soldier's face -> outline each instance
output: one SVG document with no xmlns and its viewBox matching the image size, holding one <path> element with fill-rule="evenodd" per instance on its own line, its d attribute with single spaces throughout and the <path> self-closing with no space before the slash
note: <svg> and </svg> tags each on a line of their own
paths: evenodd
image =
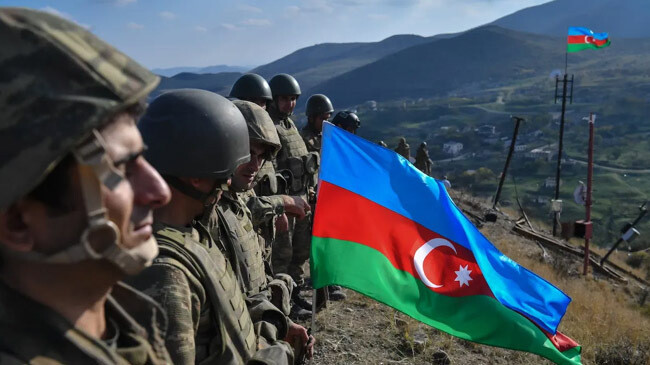
<svg viewBox="0 0 650 365">
<path fill-rule="evenodd" d="M 314 123 L 313 121 L 314 126 L 317 131 L 322 131 L 322 127 L 325 120 L 326 122 L 331 117 L 331 113 L 325 113 L 318 115 L 314 116 Z"/>
<path fill-rule="evenodd" d="M 255 178 L 265 160 L 262 156 L 267 151 L 264 145 L 256 141 L 250 141 L 250 154 L 251 156 L 250 161 L 241 165 L 236 169 L 232 179 L 232 188 L 236 191 L 245 191 L 250 189 L 253 187 Z"/>
<path fill-rule="evenodd" d="M 109 219 L 118 227 L 122 245 L 127 248 L 133 248 L 147 241 L 152 236 L 152 210 L 167 203 L 170 198 L 169 188 L 154 168 L 140 155 L 144 146 L 140 135 L 132 116 L 124 113 L 100 132 L 106 141 L 107 153 L 115 163 L 116 167 L 123 172 L 125 178 L 112 190 L 102 186 L 101 197 Z M 77 164 L 73 165 L 65 171 L 70 183 L 64 198 L 70 208 L 63 212 L 54 212 L 41 201 L 25 198 L 16 203 L 12 217 L 21 221 L 21 240 L 9 239 L 11 248 L 20 251 L 33 251 L 50 254 L 79 243 L 81 236 L 88 224 Z"/>
<path fill-rule="evenodd" d="M 279 111 L 286 114 L 290 114 L 294 112 L 293 111 L 296 105 L 297 97 L 296 95 L 282 95 L 277 97 L 277 106 Z"/>
<path fill-rule="evenodd" d="M 154 168 L 140 155 L 144 148 L 143 142 L 134 120 L 129 114 L 124 116 L 108 126 L 101 132 L 107 144 L 107 153 L 116 164 L 117 168 L 121 170 L 126 178 L 113 190 L 103 188 L 104 202 L 109 218 L 119 227 L 123 245 L 127 248 L 134 248 L 147 240 L 152 236 L 153 209 L 169 203 L 170 197 L 169 187 Z"/>
</svg>

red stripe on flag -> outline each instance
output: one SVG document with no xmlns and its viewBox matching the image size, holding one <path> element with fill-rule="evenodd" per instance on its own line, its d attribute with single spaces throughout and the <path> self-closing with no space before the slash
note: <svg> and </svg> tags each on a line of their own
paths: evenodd
<svg viewBox="0 0 650 365">
<path fill-rule="evenodd" d="M 414 257 L 417 250 L 427 242 L 436 238 L 443 238 L 453 246 L 455 250 L 445 245 L 441 245 L 430 251 L 422 261 L 422 270 L 426 278 L 423 282 L 442 286 L 429 288 L 435 292 L 450 296 L 484 295 L 493 296 L 471 251 L 458 244 L 456 244 L 415 222 L 357 194 L 322 180 L 319 190 L 312 235 L 325 238 L 332 238 L 359 243 L 375 249 L 380 252 L 398 269 L 405 271 L 422 280 L 414 262 Z"/>
<path fill-rule="evenodd" d="M 560 352 L 563 352 L 579 346 L 579 344 L 569 337 L 565 335 L 558 330 L 555 335 L 554 335 L 542 328 L 533 321 L 531 321 L 534 325 L 543 332 L 543 333 L 552 343 Z M 530 320 L 527 316 L 523 316 L 529 320 Z"/>
<path fill-rule="evenodd" d="M 606 44 L 608 40 L 606 39 L 601 40 L 597 39 L 592 36 L 583 35 L 579 35 L 575 36 L 576 35 L 567 37 L 568 44 L 593 44 L 599 47 L 604 45 Z"/>
</svg>

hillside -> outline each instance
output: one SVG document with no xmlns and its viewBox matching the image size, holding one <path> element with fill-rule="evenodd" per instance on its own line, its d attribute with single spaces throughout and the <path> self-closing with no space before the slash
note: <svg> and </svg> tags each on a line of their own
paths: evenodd
<svg viewBox="0 0 650 365">
<path fill-rule="evenodd" d="M 172 77 L 161 77 L 161 81 L 157 88 L 150 95 L 151 98 L 155 97 L 166 90 L 184 88 L 195 88 L 207 90 L 226 95 L 229 93 L 231 86 L 242 74 L 237 72 L 226 72 L 228 73 L 206 74 L 184 73 L 178 74 Z"/>
<path fill-rule="evenodd" d="M 412 97 L 421 97 L 444 96 L 450 92 L 463 90 L 469 92 L 512 83 L 534 76 L 548 75 L 552 69 L 563 63 L 564 53 L 564 39 L 515 32 L 494 26 L 488 26 L 469 31 L 453 38 L 436 40 L 400 51 L 372 63 L 331 79 L 314 87 L 309 93 L 318 91 L 331 96 L 337 105 L 351 105 L 369 100 L 387 100 Z M 576 55 L 576 60 L 585 60 L 585 55 Z"/>
<path fill-rule="evenodd" d="M 152 72 L 158 75 L 168 77 L 172 77 L 181 73 L 207 74 L 211 74 L 225 72 L 244 72 L 254 67 L 247 66 L 240 66 L 218 65 L 202 67 L 183 67 L 161 68 L 152 69 Z"/>
<path fill-rule="evenodd" d="M 330 78 L 377 60 L 385 56 L 409 47 L 429 41 L 430 39 L 416 35 L 396 35 L 378 42 L 360 43 L 325 43 L 303 48 L 273 62 L 256 68 L 251 71 L 261 75 L 267 79 L 278 73 L 290 73 L 299 81 L 303 90 L 307 90 L 316 84 Z"/>
<path fill-rule="evenodd" d="M 556 0 L 544 4 L 524 9 L 496 20 L 491 24 L 520 31 L 557 36 L 566 36 L 568 26 L 580 26 L 587 27 L 596 32 L 609 32 L 611 38 L 639 38 L 650 37 L 650 22 L 648 22 L 648 14 L 650 14 L 650 2 L 643 0 L 592 0 L 587 2 L 572 0 Z"/>
<path fill-rule="evenodd" d="M 586 278 L 581 275 L 582 267 L 581 259 L 543 246 L 536 242 L 513 233 L 514 220 L 512 215 L 502 214 L 496 223 L 485 223 L 480 231 L 502 252 L 522 265 L 548 280 L 571 296 L 573 300 L 560 326 L 561 331 L 578 342 L 582 347 L 582 359 L 584 364 L 646 364 L 650 362 L 650 303 L 640 304 L 639 300 L 643 294 L 637 283 L 632 280 L 627 284 L 621 284 L 596 273 Z M 347 301 L 331 302 L 327 308 L 317 315 L 314 334 L 317 339 L 315 363 L 322 364 L 496 364 L 551 364 L 536 355 L 481 345 L 453 337 L 445 333 L 422 324 L 391 308 L 350 290 L 346 290 L 348 297 Z M 482 216 L 488 205 L 462 192 L 451 190 L 455 203 L 468 214 Z"/>
</svg>

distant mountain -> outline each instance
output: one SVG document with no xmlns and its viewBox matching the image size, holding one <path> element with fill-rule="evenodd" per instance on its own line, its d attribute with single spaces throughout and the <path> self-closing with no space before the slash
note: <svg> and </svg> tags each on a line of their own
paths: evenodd
<svg viewBox="0 0 650 365">
<path fill-rule="evenodd" d="M 231 86 L 242 74 L 238 72 L 221 72 L 223 73 L 211 74 L 181 73 L 171 77 L 161 77 L 161 81 L 158 87 L 152 92 L 151 97 L 155 97 L 165 90 L 183 88 L 195 88 L 207 90 L 219 93 L 225 96 L 229 93 Z"/>
<path fill-rule="evenodd" d="M 587 1 L 573 0 L 556 0 L 544 4 L 524 9 L 496 20 L 492 24 L 511 29 L 534 33 L 558 36 L 565 36 L 569 26 L 580 26 L 587 27 L 596 32 L 608 32 L 613 41 L 617 38 L 639 38 L 650 37 L 650 0 L 591 0 Z"/>
<path fill-rule="evenodd" d="M 416 35 L 396 35 L 378 42 L 362 43 L 325 43 L 303 48 L 273 62 L 256 68 L 251 71 L 259 74 L 268 79 L 278 73 L 291 73 L 299 82 L 302 89 L 306 90 L 327 79 L 344 73 L 377 60 L 385 56 L 412 46 L 427 42 L 432 39 Z"/>
<path fill-rule="evenodd" d="M 467 91 L 484 89 L 501 85 L 536 75 L 548 75 L 551 70 L 563 64 L 564 56 L 564 39 L 517 32 L 494 26 L 486 26 L 469 31 L 453 38 L 435 40 L 400 51 L 315 86 L 308 93 L 321 92 L 331 97 L 336 105 L 350 105 L 370 100 L 387 100 L 408 97 L 428 97 L 444 95 L 452 91 L 462 89 Z M 585 59 L 584 53 L 572 57 L 576 62 Z"/>
<path fill-rule="evenodd" d="M 208 74 L 212 73 L 213 74 L 224 72 L 245 72 L 253 68 L 255 66 L 240 66 L 218 65 L 213 66 L 203 67 L 183 67 L 161 68 L 153 69 L 152 72 L 161 76 L 170 77 L 174 76 L 181 73 Z"/>
</svg>

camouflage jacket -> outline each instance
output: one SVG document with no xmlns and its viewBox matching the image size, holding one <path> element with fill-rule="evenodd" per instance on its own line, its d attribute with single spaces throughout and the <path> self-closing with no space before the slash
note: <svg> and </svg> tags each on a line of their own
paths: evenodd
<svg viewBox="0 0 650 365">
<path fill-rule="evenodd" d="M 234 267 L 235 272 L 243 291 L 247 296 L 247 304 L 253 320 L 260 331 L 257 335 L 263 337 L 271 343 L 284 337 L 289 324 L 287 316 L 290 308 L 290 296 L 285 296 L 290 288 L 274 288 L 278 285 L 287 286 L 284 282 L 277 283 L 273 276 L 270 263 L 270 247 L 267 248 L 266 241 L 254 228 L 252 221 L 252 215 L 243 198 L 243 193 L 230 193 L 224 193 L 219 203 L 217 211 L 212 215 L 218 217 L 215 224 L 215 218 L 211 218 L 209 224 L 212 235 L 219 235 L 221 244 Z M 277 333 L 271 336 L 264 335 L 264 333 Z"/>
<path fill-rule="evenodd" d="M 427 149 L 418 148 L 416 156 L 414 165 L 425 174 L 430 175 L 431 173 L 433 161 L 429 157 Z"/>
<path fill-rule="evenodd" d="M 261 342 L 257 341 L 251 319 L 231 268 L 214 241 L 204 229 L 201 235 L 194 227 L 176 228 L 155 223 L 154 229 L 161 251 L 151 267 L 129 281 L 140 288 L 160 302 L 169 315 L 169 329 L 166 340 L 166 345 L 175 364 L 241 364 L 245 362 L 251 364 L 284 364 L 289 362 L 284 353 Z"/>
<path fill-rule="evenodd" d="M 275 226 L 276 218 L 285 213 L 284 202 L 282 197 L 276 195 L 270 196 L 258 196 L 253 189 L 245 192 L 238 194 L 245 204 L 250 212 L 253 225 L 256 231 L 264 240 L 263 253 L 265 262 L 270 260 L 271 248 L 276 235 Z"/>
<path fill-rule="evenodd" d="M 302 129 L 300 133 L 309 152 L 316 152 L 320 153 L 321 147 L 322 136 L 322 132 L 319 132 L 313 129 L 311 125 L 307 123 Z"/>
<path fill-rule="evenodd" d="M 120 282 L 114 286 L 105 306 L 106 310 L 107 325 L 113 326 L 116 342 L 109 345 L 104 341 L 93 338 L 81 330 L 75 328 L 64 318 L 49 308 L 26 297 L 0 282 L 0 363 L 59 364 L 170 364 L 171 360 L 165 348 L 164 338 L 167 319 L 161 308 L 150 298 Z"/>
</svg>

